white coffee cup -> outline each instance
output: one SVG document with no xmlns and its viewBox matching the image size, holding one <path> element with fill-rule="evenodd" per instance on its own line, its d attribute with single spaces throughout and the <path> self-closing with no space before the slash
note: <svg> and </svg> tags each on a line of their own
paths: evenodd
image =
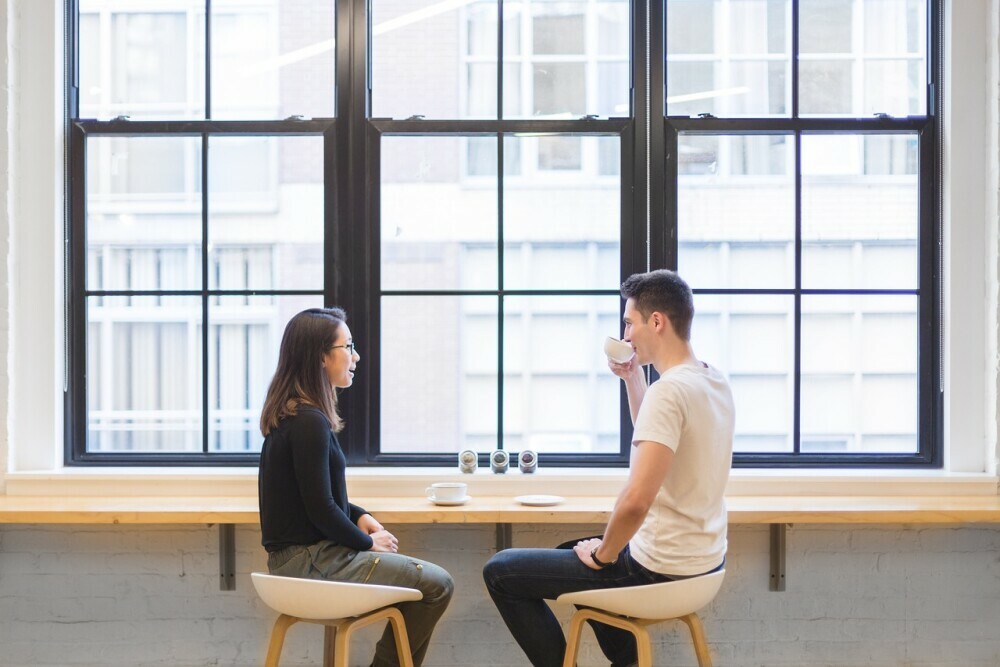
<svg viewBox="0 0 1000 667">
<path fill-rule="evenodd" d="M 440 483 L 434 483 L 425 490 L 426 495 L 433 500 L 459 500 L 464 499 L 467 495 L 467 484 L 458 482 L 444 482 Z"/>
<path fill-rule="evenodd" d="M 605 341 L 603 348 L 605 353 L 610 359 L 619 363 L 625 363 L 629 361 L 634 354 L 634 350 L 630 344 L 613 337 L 608 336 Z"/>
</svg>

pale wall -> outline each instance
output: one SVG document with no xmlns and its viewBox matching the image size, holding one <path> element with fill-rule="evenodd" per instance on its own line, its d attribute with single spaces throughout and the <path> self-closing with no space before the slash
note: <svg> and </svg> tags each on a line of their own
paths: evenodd
<svg viewBox="0 0 1000 667">
<path fill-rule="evenodd" d="M 722 667 L 880 665 L 990 667 L 1000 666 L 1000 527 L 908 528 L 879 526 L 862 528 L 794 527 L 787 532 L 787 591 L 769 592 L 768 528 L 742 526 L 731 531 L 727 578 L 718 599 L 702 615 L 716 664 Z M 266 568 L 258 530 L 240 526 L 236 536 L 237 591 L 219 591 L 217 529 L 146 526 L 66 527 L 6 526 L 0 534 L 0 660 L 2 667 L 261 665 L 273 614 L 254 595 L 248 572 Z M 427 667 L 527 666 L 487 596 L 480 568 L 493 552 L 496 537 L 492 526 L 390 526 L 408 553 L 443 564 L 456 578 L 456 596 L 440 624 L 426 663 Z M 686 666 L 696 664 L 683 624 L 670 623 L 654 628 L 656 665 Z M 299 625 L 288 633 L 285 665 L 319 664 L 322 630 L 317 626 Z M 514 526 L 515 546 L 543 546 L 588 533 L 588 528 Z M 376 632 L 364 631 L 351 664 L 368 665 Z M 603 666 L 593 635 L 587 629 L 582 667 Z"/>
</svg>

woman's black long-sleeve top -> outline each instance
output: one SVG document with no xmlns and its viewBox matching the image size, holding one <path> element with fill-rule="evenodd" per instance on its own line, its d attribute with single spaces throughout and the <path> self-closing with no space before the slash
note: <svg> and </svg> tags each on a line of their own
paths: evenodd
<svg viewBox="0 0 1000 667">
<path fill-rule="evenodd" d="M 355 524 L 365 510 L 348 502 L 345 475 L 346 460 L 328 420 L 320 410 L 306 405 L 299 405 L 296 415 L 282 419 L 277 427 L 265 438 L 261 453 L 258 479 L 260 515 L 263 547 L 269 552 L 295 545 L 307 545 L 326 540 L 361 551 L 370 549 L 374 541 Z"/>
</svg>

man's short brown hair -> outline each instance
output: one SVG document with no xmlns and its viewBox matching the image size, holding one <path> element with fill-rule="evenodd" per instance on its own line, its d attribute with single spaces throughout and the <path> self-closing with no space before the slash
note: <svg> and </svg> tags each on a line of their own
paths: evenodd
<svg viewBox="0 0 1000 667">
<path fill-rule="evenodd" d="M 626 299 L 633 298 L 636 308 L 646 321 L 653 312 L 661 312 L 668 318 L 677 336 L 686 341 L 690 341 L 691 327 L 694 314 L 693 296 L 690 287 L 677 273 L 666 269 L 662 269 L 640 274 L 633 274 L 621 284 L 621 296 Z"/>
</svg>

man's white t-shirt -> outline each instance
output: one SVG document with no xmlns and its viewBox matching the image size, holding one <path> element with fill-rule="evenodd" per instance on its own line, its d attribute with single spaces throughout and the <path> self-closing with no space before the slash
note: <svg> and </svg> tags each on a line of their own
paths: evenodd
<svg viewBox="0 0 1000 667">
<path fill-rule="evenodd" d="M 724 495 L 731 465 L 734 428 L 734 406 L 731 390 L 725 378 L 715 369 L 706 365 L 696 366 L 686 364 L 672 367 L 647 389 L 638 413 L 633 434 L 633 445 L 646 440 L 670 448 L 674 453 L 672 464 L 642 525 L 630 542 L 631 555 L 645 568 L 662 574 L 697 575 L 711 570 L 722 564 L 727 548 L 727 516 Z"/>
</svg>

